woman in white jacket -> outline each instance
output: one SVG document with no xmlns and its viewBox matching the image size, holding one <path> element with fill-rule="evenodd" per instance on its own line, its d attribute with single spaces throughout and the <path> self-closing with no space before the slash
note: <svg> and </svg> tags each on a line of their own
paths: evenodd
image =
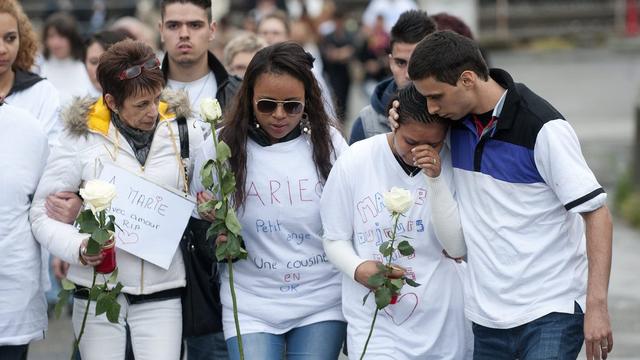
<svg viewBox="0 0 640 360">
<path fill-rule="evenodd" d="M 55 191 L 77 191 L 84 182 L 98 177 L 105 164 L 113 164 L 159 184 L 181 191 L 188 191 L 186 179 L 192 169 L 190 162 L 181 160 L 178 118 L 190 116 L 189 100 L 183 95 L 162 93 L 164 82 L 159 63 L 150 47 L 140 42 L 125 40 L 111 47 L 102 57 L 97 72 L 104 95 L 98 99 L 79 99 L 63 112 L 65 127 L 59 146 L 54 148 L 37 190 L 31 210 L 32 227 L 37 240 L 56 256 L 71 264 L 67 278 L 80 287 L 91 286 L 92 267 L 101 262 L 100 256 L 87 256 L 84 251 L 88 236 L 80 233 L 74 226 L 48 218 L 44 204 L 46 196 Z M 165 270 L 129 253 L 117 250 L 119 273 L 118 279 L 124 286 L 118 300 L 121 305 L 120 320 L 116 325 L 109 323 L 104 315 L 94 316 L 95 304 L 91 306 L 84 335 L 80 344 L 82 359 L 124 359 L 126 338 L 125 323 L 130 327 L 132 345 L 136 359 L 179 359 L 181 338 L 181 288 L 185 286 L 184 264 L 179 250 L 174 254 L 170 267 Z M 73 318 L 74 331 L 78 334 L 86 304 L 86 292 L 76 292 L 74 305 Z M 190 119 L 187 124 L 189 135 L 189 147 L 196 148 L 203 139 L 200 131 Z"/>
<path fill-rule="evenodd" d="M 3 187 L 0 193 L 0 260 L 0 355 L 0 359 L 13 360 L 26 359 L 28 346 L 31 341 L 42 339 L 47 326 L 46 303 L 44 292 L 45 280 L 41 271 L 41 256 L 40 247 L 33 237 L 29 222 L 30 199 L 36 188 L 46 161 L 48 149 L 47 138 L 38 120 L 25 110 L 3 103 L 0 98 L 0 125 L 4 129 L 0 134 L 0 163 L 3 169 L 0 173 L 0 183 Z"/>
</svg>

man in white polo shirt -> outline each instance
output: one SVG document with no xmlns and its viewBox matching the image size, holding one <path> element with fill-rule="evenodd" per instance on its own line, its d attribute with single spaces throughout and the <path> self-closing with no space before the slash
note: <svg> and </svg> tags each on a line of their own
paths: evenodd
<svg viewBox="0 0 640 360">
<path fill-rule="evenodd" d="M 432 33 L 418 44 L 410 59 L 409 74 L 419 92 L 427 97 L 427 111 L 452 120 L 450 137 L 454 180 L 464 236 L 468 250 L 468 274 L 465 284 L 465 314 L 472 321 L 475 339 L 474 359 L 576 359 L 584 340 L 588 359 L 605 359 L 612 348 L 613 341 L 607 303 L 611 261 L 612 225 L 604 191 L 584 160 L 577 137 L 570 125 L 554 107 L 522 84 L 515 83 L 506 71 L 498 69 L 489 70 L 474 41 L 448 31 Z"/>
</svg>

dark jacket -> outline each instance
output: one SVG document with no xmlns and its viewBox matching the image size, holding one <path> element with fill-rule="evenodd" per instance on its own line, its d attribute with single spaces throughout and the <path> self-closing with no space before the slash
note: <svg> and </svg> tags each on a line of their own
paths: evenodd
<svg viewBox="0 0 640 360">
<path fill-rule="evenodd" d="M 352 127 L 349 143 L 350 145 L 358 141 L 381 133 L 385 133 L 391 131 L 387 118 L 387 108 L 391 99 L 397 91 L 397 85 L 392 77 L 379 82 L 370 98 L 370 104 L 361 110 Z"/>
</svg>

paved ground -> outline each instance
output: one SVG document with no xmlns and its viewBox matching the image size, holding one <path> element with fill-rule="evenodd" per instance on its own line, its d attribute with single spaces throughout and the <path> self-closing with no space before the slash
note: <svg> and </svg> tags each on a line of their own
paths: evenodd
<svg viewBox="0 0 640 360">
<path fill-rule="evenodd" d="M 611 193 L 618 178 L 627 166 L 635 127 L 633 118 L 634 106 L 640 84 L 640 57 L 635 53 L 619 53 L 603 50 L 575 50 L 551 53 L 519 52 L 491 53 L 492 66 L 502 67 L 509 70 L 517 81 L 525 82 L 535 91 L 543 95 L 560 110 L 573 125 L 581 140 L 584 153 L 599 179 Z M 615 360 L 640 359 L 640 265 L 640 233 L 616 220 L 614 234 L 613 263 L 609 303 L 614 333 L 614 351 L 610 359 Z M 68 317 L 59 320 L 51 320 L 47 339 L 33 344 L 29 360 L 68 360 L 71 346 L 71 329 Z M 352 115 L 367 101 L 354 89 L 351 103 L 353 108 L 348 112 Z"/>
</svg>

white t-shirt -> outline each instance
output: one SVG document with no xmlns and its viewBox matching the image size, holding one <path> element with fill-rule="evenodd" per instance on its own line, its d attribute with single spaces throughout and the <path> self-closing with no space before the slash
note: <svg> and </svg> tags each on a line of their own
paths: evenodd
<svg viewBox="0 0 640 360">
<path fill-rule="evenodd" d="M 234 262 L 234 276 L 241 330 L 243 334 L 261 332 L 281 334 L 295 328 L 323 321 L 342 320 L 340 287 L 341 275 L 327 259 L 323 249 L 321 237 L 320 201 L 322 186 L 313 161 L 309 135 L 303 134 L 292 140 L 263 147 L 248 138 L 247 145 L 247 167 L 245 211 L 239 211 L 238 216 L 243 228 L 242 234 L 250 258 Z M 227 267 L 221 273 L 221 300 L 223 307 L 223 327 L 226 339 L 236 336 L 228 280 Z M 192 194 L 203 190 L 198 169 L 209 159 L 215 157 L 212 138 L 208 137 L 196 154 L 195 164 L 196 176 L 192 184 Z M 348 147 L 339 131 L 332 128 L 331 135 L 336 158 Z"/>
<path fill-rule="evenodd" d="M 44 60 L 40 66 L 40 76 L 48 79 L 55 87 L 59 91 L 60 102 L 63 107 L 69 103 L 75 97 L 79 97 L 86 96 L 89 88 L 93 87 L 87 73 L 85 65 L 81 61 L 70 59 L 60 60 L 52 58 Z"/>
<path fill-rule="evenodd" d="M 471 355 L 471 344 L 470 323 L 464 319 L 463 290 L 464 264 L 458 264 L 442 254 L 443 247 L 437 239 L 430 223 L 430 211 L 427 202 L 427 181 L 424 175 L 408 176 L 394 157 L 384 133 L 354 144 L 337 161 L 324 188 L 321 205 L 321 212 L 325 238 L 332 240 L 352 239 L 356 253 L 360 258 L 383 261 L 378 248 L 391 235 L 392 217 L 383 204 L 382 195 L 394 186 L 408 189 L 416 202 L 398 222 L 398 236 L 406 235 L 415 250 L 415 255 L 406 257 L 396 253 L 394 263 L 407 269 L 407 276 L 414 278 L 421 286 L 415 288 L 405 285 L 397 302 L 380 311 L 366 355 L 367 359 L 468 359 Z M 342 297 L 343 311 L 348 324 L 348 346 L 350 358 L 358 360 L 364 346 L 375 309 L 374 297 L 372 293 L 363 307 L 362 299 L 369 290 L 345 274 L 342 285 Z M 446 146 L 441 153 L 443 167 L 441 177 L 450 185 L 452 181 L 451 160 Z"/>
<path fill-rule="evenodd" d="M 209 73 L 201 78 L 191 82 L 181 82 L 169 79 L 168 78 L 167 87 L 176 90 L 183 89 L 188 93 L 191 107 L 198 122 L 201 126 L 205 137 L 211 133 L 210 125 L 200 118 L 200 103 L 202 99 L 209 98 L 216 98 L 217 86 L 217 82 L 214 73 L 210 71 Z"/>
<path fill-rule="evenodd" d="M 41 253 L 40 246 L 33 237 L 29 220 L 30 198 L 34 194 L 46 162 L 48 150 L 47 138 L 39 121 L 25 110 L 8 104 L 0 106 L 0 125 L 3 129 L 0 133 L 0 163 L 2 167 L 0 174 L 0 183 L 2 187 L 0 194 L 0 269 L 0 345 L 22 345 L 34 340 L 42 339 L 47 326 L 47 305 L 43 289 L 49 278 L 42 279 L 46 274 L 41 272 Z"/>
</svg>

